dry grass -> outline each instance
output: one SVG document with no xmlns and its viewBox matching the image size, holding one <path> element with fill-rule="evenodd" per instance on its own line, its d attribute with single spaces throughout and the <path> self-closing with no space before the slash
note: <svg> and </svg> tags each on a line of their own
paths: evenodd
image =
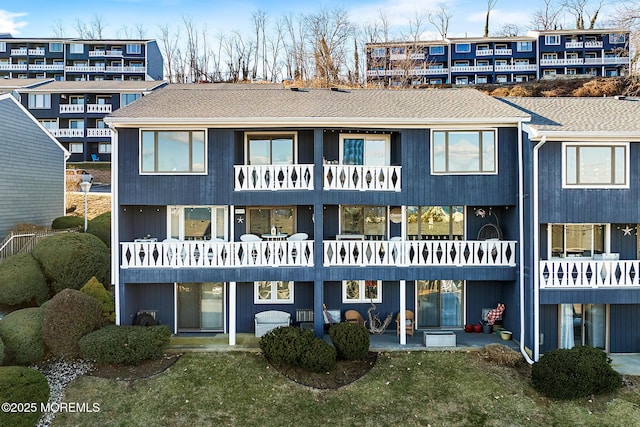
<svg viewBox="0 0 640 427">
<path fill-rule="evenodd" d="M 519 352 L 512 349 L 501 344 L 490 344 L 485 347 L 483 353 L 482 352 L 484 358 L 489 361 L 500 366 L 511 367 L 515 367 L 525 362 L 523 356 Z"/>
<path fill-rule="evenodd" d="M 89 220 L 105 212 L 111 211 L 111 193 L 89 193 L 87 197 L 87 211 Z M 66 192 L 66 205 L 67 209 L 76 208 L 72 211 L 67 214 L 68 215 L 78 216 L 84 218 L 84 193 L 74 192 Z"/>
</svg>

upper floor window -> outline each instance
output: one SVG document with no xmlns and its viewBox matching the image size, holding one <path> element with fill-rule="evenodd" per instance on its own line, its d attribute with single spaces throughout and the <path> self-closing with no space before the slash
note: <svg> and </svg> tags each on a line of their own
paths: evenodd
<svg viewBox="0 0 640 427">
<path fill-rule="evenodd" d="M 49 130 L 57 130 L 58 128 L 58 123 L 57 119 L 40 119 L 39 121 L 42 125 L 44 127 Z"/>
<path fill-rule="evenodd" d="M 206 173 L 206 154 L 205 131 L 160 131 L 142 130 L 140 141 L 140 173 Z"/>
<path fill-rule="evenodd" d="M 68 51 L 72 54 L 83 54 L 84 52 L 84 44 L 80 43 L 71 43 L 70 46 L 70 51 Z"/>
<path fill-rule="evenodd" d="M 519 41 L 521 42 L 517 42 L 516 48 L 518 52 L 528 52 L 533 50 L 532 43 L 531 41 Z"/>
<path fill-rule="evenodd" d="M 561 38 L 560 35 L 546 35 L 545 38 L 545 45 L 559 45 L 560 43 Z"/>
<path fill-rule="evenodd" d="M 247 227 L 248 233 L 255 234 L 259 236 L 266 234 L 270 234 L 272 227 L 276 227 L 278 233 L 284 233 L 288 235 L 293 235 L 296 231 L 296 209 L 293 207 L 254 207 L 248 208 L 248 214 Z"/>
<path fill-rule="evenodd" d="M 253 165 L 283 165 L 295 163 L 295 134 L 247 134 L 247 154 L 248 164 Z"/>
<path fill-rule="evenodd" d="M 396 55 L 401 55 L 405 53 L 405 48 L 403 47 L 395 47 L 391 48 L 391 54 Z"/>
<path fill-rule="evenodd" d="M 342 299 L 343 303 L 382 303 L 382 281 L 370 280 L 346 280 L 342 282 L 343 291 L 343 295 Z"/>
<path fill-rule="evenodd" d="M 431 150 L 432 154 L 432 174 L 463 174 L 467 173 L 492 174 L 497 173 L 497 139 L 495 130 L 461 131 L 444 131 L 434 130 L 432 134 Z"/>
<path fill-rule="evenodd" d="M 69 152 L 73 154 L 83 153 L 84 149 L 83 143 L 70 143 L 69 146 Z"/>
<path fill-rule="evenodd" d="M 455 49 L 456 53 L 467 53 L 471 52 L 471 44 L 469 43 L 456 43 L 455 45 Z"/>
<path fill-rule="evenodd" d="M 565 143 L 563 152 L 564 156 L 565 174 L 564 185 L 572 187 L 628 187 L 629 158 L 628 144 L 594 145 L 582 145 Z"/>
<path fill-rule="evenodd" d="M 103 154 L 110 154 L 111 152 L 111 147 L 112 147 L 110 142 L 100 142 L 98 148 L 98 153 Z"/>
<path fill-rule="evenodd" d="M 6 52 L 6 42 L 0 42 L 0 52 Z"/>
<path fill-rule="evenodd" d="M 624 44 L 626 40 L 625 34 L 621 34 L 620 33 L 616 34 L 609 34 L 609 43 L 612 44 Z"/>
<path fill-rule="evenodd" d="M 141 97 L 141 93 L 123 93 L 122 95 L 121 93 L 121 98 L 120 107 L 123 107 L 133 102 Z"/>
<path fill-rule="evenodd" d="M 47 109 L 51 108 L 51 94 L 37 94 L 31 93 L 33 94 L 29 94 L 28 105 L 28 109 Z"/>
<path fill-rule="evenodd" d="M 379 166 L 389 165 L 390 161 L 390 136 L 381 134 L 380 135 L 372 134 L 368 135 L 346 134 L 340 135 L 340 146 L 341 164 L 348 165 L 381 165 Z"/>
<path fill-rule="evenodd" d="M 49 45 L 49 51 L 52 52 L 62 52 L 63 50 L 63 43 L 61 42 L 50 42 Z"/>
<path fill-rule="evenodd" d="M 383 206 L 341 206 L 340 225 L 340 232 L 344 235 L 355 235 L 362 239 L 373 240 L 384 240 L 387 236 L 387 207 Z"/>
<path fill-rule="evenodd" d="M 294 282 L 290 281 L 260 281 L 254 282 L 255 292 L 254 303 L 259 304 L 290 304 L 294 303 Z"/>
<path fill-rule="evenodd" d="M 225 206 L 167 206 L 167 236 L 180 241 L 187 240 L 211 240 L 212 238 L 221 239 L 226 241 L 228 238 L 228 208 Z"/>
<path fill-rule="evenodd" d="M 601 254 L 604 252 L 605 240 L 605 235 L 604 226 L 600 224 L 553 224 L 551 227 L 551 256 L 555 258 L 574 257 L 591 258 L 595 254 Z"/>
<path fill-rule="evenodd" d="M 133 43 L 126 45 L 126 50 L 127 54 L 140 54 L 141 52 L 141 44 Z"/>
<path fill-rule="evenodd" d="M 371 52 L 372 57 L 377 58 L 385 57 L 386 55 L 386 48 L 382 47 L 372 48 L 372 54 Z"/>
<path fill-rule="evenodd" d="M 429 49 L 429 54 L 432 55 L 443 55 L 445 52 L 445 47 L 441 45 L 439 46 L 430 46 Z"/>
<path fill-rule="evenodd" d="M 452 240 L 462 240 L 464 236 L 464 211 L 463 206 L 407 206 L 406 211 L 406 231 L 408 239 L 427 240 L 441 239 Z"/>
</svg>

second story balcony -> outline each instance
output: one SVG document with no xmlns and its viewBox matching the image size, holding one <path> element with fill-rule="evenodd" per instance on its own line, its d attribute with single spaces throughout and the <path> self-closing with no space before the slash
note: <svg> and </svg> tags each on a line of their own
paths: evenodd
<svg viewBox="0 0 640 427">
<path fill-rule="evenodd" d="M 323 262 L 325 266 L 403 266 L 407 267 L 430 266 L 450 267 L 481 266 L 507 266 L 512 267 L 516 265 L 516 242 L 491 240 L 480 241 L 432 240 L 362 240 L 355 236 L 349 236 L 357 240 L 336 240 L 323 242 Z"/>
<path fill-rule="evenodd" d="M 56 137 L 81 138 L 84 137 L 84 129 L 80 128 L 81 129 L 73 128 L 61 128 L 59 129 L 50 129 L 51 134 Z"/>
<path fill-rule="evenodd" d="M 540 59 L 540 64 L 541 66 L 576 65 L 580 65 L 584 63 L 584 58 L 552 58 L 550 59 Z"/>
<path fill-rule="evenodd" d="M 495 65 L 495 72 L 536 72 L 537 68 L 536 64 L 512 64 L 510 65 Z"/>
<path fill-rule="evenodd" d="M 475 53 L 477 57 L 478 56 L 491 56 L 494 54 L 494 50 L 492 49 L 477 49 Z"/>
<path fill-rule="evenodd" d="M 27 69 L 27 64 L 22 64 L 4 63 L 0 63 L 0 70 L 3 71 L 9 71 L 13 70 L 20 71 L 26 71 Z"/>
<path fill-rule="evenodd" d="M 539 289 L 565 289 L 598 288 L 602 289 L 621 288 L 640 287 L 640 260 L 598 260 L 586 259 L 574 260 L 566 259 L 560 259 L 544 260 L 539 262 Z"/>
<path fill-rule="evenodd" d="M 111 113 L 112 111 L 112 105 L 110 104 L 87 104 L 87 112 L 90 113 Z"/>
<path fill-rule="evenodd" d="M 111 129 L 107 128 L 87 128 L 87 137 L 101 137 L 110 138 L 111 136 Z"/>
<path fill-rule="evenodd" d="M 417 68 L 412 71 L 413 76 L 414 75 L 444 75 L 448 74 L 448 68 Z"/>
<path fill-rule="evenodd" d="M 72 66 L 65 66 L 65 71 L 68 72 L 99 72 L 101 73 L 105 71 L 105 67 L 103 66 L 98 66 L 78 65 L 74 65 Z"/>
<path fill-rule="evenodd" d="M 454 73 L 464 73 L 485 72 L 492 72 L 493 70 L 493 66 L 491 65 L 484 65 L 482 66 L 452 66 L 451 68 L 451 72 Z"/>
<path fill-rule="evenodd" d="M 60 114 L 73 113 L 83 113 L 85 109 L 85 108 L 84 104 L 60 104 L 59 107 L 59 112 Z"/>
<path fill-rule="evenodd" d="M 311 190 L 314 188 L 313 175 L 314 166 L 310 164 L 298 164 L 294 165 L 234 165 L 234 190 L 238 191 L 267 190 L 275 191 L 278 190 Z"/>
<path fill-rule="evenodd" d="M 323 190 L 344 190 L 367 191 L 401 191 L 401 166 L 385 166 L 353 165 L 325 164 L 323 167 Z"/>
<path fill-rule="evenodd" d="M 107 66 L 106 68 L 105 66 L 106 72 L 125 73 L 145 73 L 146 71 L 146 67 L 142 66 Z"/>
<path fill-rule="evenodd" d="M 62 64 L 30 64 L 29 66 L 29 70 L 32 71 L 63 71 L 66 67 Z"/>
<path fill-rule="evenodd" d="M 33 49 L 29 49 L 28 52 L 29 56 L 45 56 L 45 49 L 43 48 L 35 48 Z"/>
<path fill-rule="evenodd" d="M 15 49 L 11 49 L 11 56 L 27 56 L 28 52 L 28 49 L 26 48 L 17 48 Z"/>
</svg>

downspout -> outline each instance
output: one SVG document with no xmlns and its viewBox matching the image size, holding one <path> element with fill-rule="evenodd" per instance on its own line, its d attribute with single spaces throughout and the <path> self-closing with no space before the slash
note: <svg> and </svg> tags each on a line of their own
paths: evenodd
<svg viewBox="0 0 640 427">
<path fill-rule="evenodd" d="M 120 290 L 120 279 L 119 256 L 120 250 L 119 231 L 119 213 L 118 170 L 118 132 L 115 126 L 110 125 L 112 136 L 111 177 L 111 192 L 112 196 L 111 201 L 111 224 L 111 282 L 114 286 L 115 302 L 115 309 L 116 317 L 115 324 L 122 325 L 121 311 Z"/>
<path fill-rule="evenodd" d="M 519 276 L 519 280 L 520 290 L 519 294 L 520 302 L 520 352 L 529 364 L 535 363 L 529 356 L 525 349 L 525 304 L 524 294 L 525 288 L 524 257 L 524 181 L 523 154 L 522 121 L 518 121 L 518 164 L 520 172 L 518 185 L 519 189 L 519 257 L 520 261 Z"/>
<path fill-rule="evenodd" d="M 533 203 L 533 223 L 534 227 L 533 234 L 533 271 L 534 311 L 534 345 L 533 358 L 535 362 L 539 359 L 539 270 L 539 232 L 538 194 L 539 159 L 538 159 L 540 149 L 547 141 L 546 136 L 542 136 L 541 140 L 534 146 L 533 153 L 533 189 L 532 193 Z"/>
</svg>

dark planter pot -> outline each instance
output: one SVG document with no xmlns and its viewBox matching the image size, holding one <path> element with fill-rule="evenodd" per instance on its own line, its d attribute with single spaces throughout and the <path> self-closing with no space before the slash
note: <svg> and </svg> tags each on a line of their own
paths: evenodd
<svg viewBox="0 0 640 427">
<path fill-rule="evenodd" d="M 478 333 L 482 332 L 482 325 L 480 324 L 475 324 L 473 325 L 474 331 L 474 332 Z"/>
<path fill-rule="evenodd" d="M 474 326 L 471 324 L 466 324 L 464 327 L 465 332 L 470 333 L 474 332 Z"/>
</svg>

